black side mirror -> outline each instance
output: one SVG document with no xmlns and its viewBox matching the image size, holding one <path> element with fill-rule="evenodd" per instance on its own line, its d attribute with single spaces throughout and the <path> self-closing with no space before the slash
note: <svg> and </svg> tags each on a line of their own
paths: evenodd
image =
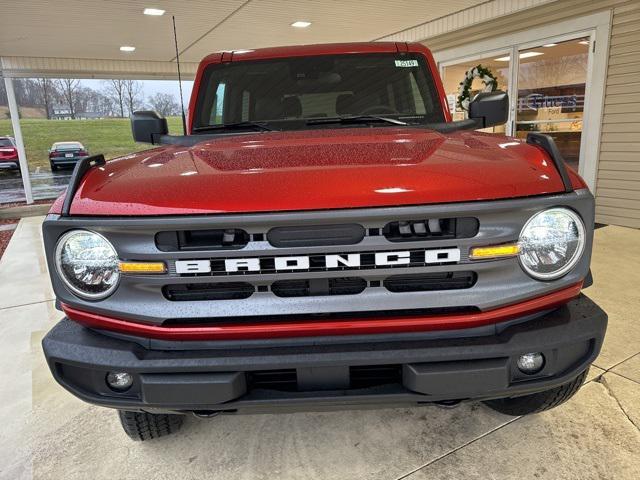
<svg viewBox="0 0 640 480">
<path fill-rule="evenodd" d="M 497 91 L 493 92 L 483 92 L 476 95 L 469 105 L 469 118 L 477 120 L 480 125 L 478 128 L 485 128 L 503 124 L 507 122 L 509 105 L 508 94 L 502 91 Z"/>
<path fill-rule="evenodd" d="M 131 124 L 134 141 L 145 143 L 160 143 L 160 136 L 168 134 L 168 127 L 166 118 L 162 117 L 155 111 L 135 111 L 131 117 Z"/>
</svg>

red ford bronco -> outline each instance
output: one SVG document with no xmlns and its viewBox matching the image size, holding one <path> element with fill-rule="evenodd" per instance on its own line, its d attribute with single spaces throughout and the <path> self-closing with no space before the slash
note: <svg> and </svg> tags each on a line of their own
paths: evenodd
<svg viewBox="0 0 640 480">
<path fill-rule="evenodd" d="M 502 413 L 517 415 L 539 412 L 563 403 L 577 391 L 601 347 L 607 323 L 606 314 L 580 291 L 591 283 L 590 264 L 594 225 L 594 199 L 583 180 L 565 164 L 551 137 L 533 133 L 523 140 L 473 131 L 506 122 L 509 99 L 504 92 L 479 93 L 469 105 L 469 119 L 453 122 L 430 50 L 419 44 L 366 43 L 289 47 L 213 54 L 203 59 L 197 72 L 184 136 L 169 136 L 165 119 L 152 112 L 137 112 L 131 121 L 134 139 L 162 146 L 105 162 L 101 154 L 83 159 L 76 166 L 68 190 L 53 206 L 43 226 L 48 265 L 59 306 L 67 316 L 47 334 L 42 345 L 52 373 L 60 385 L 87 402 L 117 409 L 126 434 L 138 441 L 175 432 L 188 412 L 206 418 L 217 414 L 412 405 L 480 400 Z"/>
</svg>

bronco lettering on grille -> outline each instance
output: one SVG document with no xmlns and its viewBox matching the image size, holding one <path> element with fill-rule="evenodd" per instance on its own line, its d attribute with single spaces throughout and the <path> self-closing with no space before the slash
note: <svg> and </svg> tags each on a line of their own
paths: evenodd
<svg viewBox="0 0 640 480">
<path fill-rule="evenodd" d="M 393 251 L 339 254 L 332 254 L 262 257 L 234 258 L 203 260 L 179 260 L 175 262 L 176 274 L 229 274 L 247 272 L 263 273 L 270 272 L 322 270 L 342 270 L 387 267 L 437 264 L 456 262 L 460 261 L 460 250 L 456 248 L 445 248 L 441 249 Z"/>
</svg>

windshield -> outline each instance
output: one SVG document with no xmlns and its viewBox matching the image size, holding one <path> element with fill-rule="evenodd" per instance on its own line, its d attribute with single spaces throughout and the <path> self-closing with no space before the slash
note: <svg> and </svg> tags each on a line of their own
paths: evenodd
<svg viewBox="0 0 640 480">
<path fill-rule="evenodd" d="M 0 147 L 13 147 L 13 144 L 10 139 L 6 138 L 0 138 Z"/>
<path fill-rule="evenodd" d="M 323 128 L 327 122 L 309 122 L 308 119 L 339 118 L 367 115 L 396 119 L 409 123 L 432 123 L 445 121 L 435 86 L 424 57 L 418 54 L 394 53 L 390 54 L 361 54 L 299 57 L 253 61 L 241 61 L 209 66 L 205 72 L 201 86 L 194 121 L 194 131 L 205 130 L 211 127 L 242 122 L 260 122 L 280 130 L 307 128 Z"/>
</svg>

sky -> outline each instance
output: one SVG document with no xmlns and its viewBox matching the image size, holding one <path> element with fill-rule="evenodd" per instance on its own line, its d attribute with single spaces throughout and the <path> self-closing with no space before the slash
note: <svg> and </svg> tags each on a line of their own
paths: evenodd
<svg viewBox="0 0 640 480">
<path fill-rule="evenodd" d="M 173 94 L 178 100 L 179 96 L 179 88 L 177 80 L 139 80 L 143 85 L 143 94 L 144 100 L 158 92 Z M 182 85 L 185 108 L 187 107 L 193 85 L 193 81 L 187 81 L 183 80 Z M 81 80 L 81 84 L 96 90 L 101 90 L 104 86 L 105 80 Z"/>
</svg>

